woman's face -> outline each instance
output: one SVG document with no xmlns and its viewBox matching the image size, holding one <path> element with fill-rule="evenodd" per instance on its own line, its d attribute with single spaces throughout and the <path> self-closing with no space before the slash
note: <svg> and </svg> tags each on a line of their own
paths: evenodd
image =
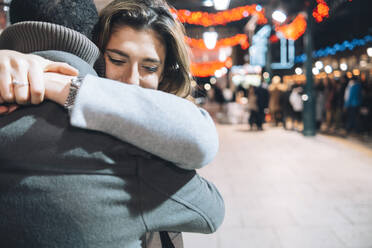
<svg viewBox="0 0 372 248">
<path fill-rule="evenodd" d="M 106 65 L 106 77 L 113 80 L 120 81 L 124 83 L 138 85 L 145 88 L 157 89 L 163 73 L 166 51 L 164 46 L 154 31 L 150 29 L 144 30 L 136 30 L 128 26 L 124 26 L 119 28 L 112 34 L 110 38 L 104 54 Z"/>
</svg>

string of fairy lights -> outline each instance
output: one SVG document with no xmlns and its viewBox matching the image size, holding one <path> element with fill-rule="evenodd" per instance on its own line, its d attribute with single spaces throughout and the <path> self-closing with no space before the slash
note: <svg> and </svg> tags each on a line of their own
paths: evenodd
<svg viewBox="0 0 372 248">
<path fill-rule="evenodd" d="M 317 50 L 313 52 L 313 57 L 316 58 L 326 57 L 328 56 L 337 54 L 338 52 L 342 52 L 346 50 L 353 50 L 358 47 L 363 46 L 370 42 L 372 42 L 372 36 L 370 35 L 366 35 L 366 36 L 360 39 L 354 39 L 350 41 L 346 41 L 346 40 L 340 43 L 337 43 L 332 46 L 328 46 L 324 48 Z M 305 62 L 307 58 L 306 54 L 302 54 L 295 57 L 295 63 L 301 63 Z"/>
<path fill-rule="evenodd" d="M 230 69 L 233 65 L 232 60 L 229 56 L 225 61 L 221 62 L 222 61 L 213 61 L 201 63 L 192 63 L 191 66 L 191 72 L 194 77 L 208 77 L 212 75 L 215 75 L 215 72 L 222 69 L 223 68 Z"/>
<path fill-rule="evenodd" d="M 243 50 L 246 50 L 249 46 L 248 36 L 244 34 L 237 34 L 231 37 L 221 39 L 217 41 L 214 49 L 218 49 L 222 47 L 229 47 L 233 46 L 240 45 Z M 186 36 L 186 41 L 189 45 L 191 47 L 205 50 L 208 49 L 203 39 L 195 39 L 187 37 Z"/>
<path fill-rule="evenodd" d="M 252 4 L 214 13 L 195 11 L 195 12 L 183 9 L 178 10 L 174 9 L 171 9 L 172 14 L 182 22 L 187 24 L 208 27 L 223 25 L 250 17 L 256 16 L 258 25 L 268 24 L 268 20 L 265 16 L 265 9 L 257 4 Z M 208 47 L 203 39 L 196 39 L 188 37 L 184 37 L 191 48 L 196 48 L 204 50 L 218 49 L 222 47 L 231 47 L 240 45 L 243 50 L 249 49 L 249 40 L 247 34 L 237 34 L 233 36 L 217 40 L 213 48 Z M 307 21 L 305 16 L 300 13 L 295 17 L 291 23 L 287 24 L 275 24 L 275 30 L 283 35 L 287 40 L 296 40 L 302 36 L 305 32 L 307 27 Z M 192 74 L 196 77 L 206 77 L 214 75 L 215 71 L 225 67 L 231 63 L 231 58 L 227 58 L 226 61 L 212 61 L 204 63 L 192 63 Z M 318 22 L 324 21 L 324 19 L 329 17 L 329 8 L 325 0 L 316 0 L 317 4 L 313 11 L 313 17 Z M 270 37 L 270 41 L 275 42 L 279 40 L 275 37 Z M 295 59 L 300 60 L 300 58 Z"/>
<path fill-rule="evenodd" d="M 228 23 L 241 20 L 250 16 L 255 15 L 258 17 L 257 24 L 264 24 L 268 22 L 264 14 L 264 9 L 260 8 L 258 4 L 252 4 L 254 5 L 249 5 L 235 8 L 215 13 L 202 12 L 200 11 L 192 12 L 188 10 L 178 10 L 172 9 L 172 11 L 178 18 L 182 23 L 185 23 L 207 27 L 221 25 L 225 25 Z"/>
</svg>

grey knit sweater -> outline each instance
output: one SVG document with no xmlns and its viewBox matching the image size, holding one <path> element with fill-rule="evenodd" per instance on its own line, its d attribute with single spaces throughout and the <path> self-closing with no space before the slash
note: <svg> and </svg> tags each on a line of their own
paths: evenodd
<svg viewBox="0 0 372 248">
<path fill-rule="evenodd" d="M 55 50 L 68 52 L 77 56 L 93 66 L 99 57 L 100 53 L 98 47 L 85 36 L 73 30 L 60 25 L 44 22 L 27 21 L 14 24 L 4 30 L 0 36 L 0 48 L 3 49 L 13 50 L 25 53 L 30 53 L 38 51 Z"/>
</svg>

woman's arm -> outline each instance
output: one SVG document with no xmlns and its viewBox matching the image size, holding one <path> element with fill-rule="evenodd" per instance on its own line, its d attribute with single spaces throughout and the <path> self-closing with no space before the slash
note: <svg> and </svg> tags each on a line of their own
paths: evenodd
<svg viewBox="0 0 372 248">
<path fill-rule="evenodd" d="M 105 132 L 155 155 L 172 162 L 185 169 L 196 169 L 208 164 L 216 155 L 218 148 L 218 136 L 213 122 L 206 111 L 198 108 L 191 102 L 167 93 L 128 85 L 105 79 L 92 76 L 88 78 L 79 92 L 71 119 L 72 125 L 82 128 Z M 37 80 L 29 81 L 31 87 L 23 86 L 22 90 L 32 92 L 39 82 L 45 82 L 45 97 L 63 105 L 68 95 L 71 77 L 45 72 L 43 80 Z M 30 60 L 33 65 L 32 70 L 46 71 L 69 72 L 71 76 L 76 72 L 65 64 L 57 63 L 39 58 L 35 55 L 28 55 L 10 51 L 4 52 L 2 57 L 7 57 L 14 61 L 19 61 L 19 57 L 24 56 L 22 60 Z M 1 85 L 10 89 L 12 85 L 11 80 L 0 80 Z M 23 70 L 17 78 L 21 78 L 25 74 L 30 73 L 31 69 Z M 14 72 L 9 65 L 6 73 L 14 77 Z M 22 102 L 30 101 L 24 97 L 31 94 L 24 94 Z M 13 95 L 13 99 L 7 99 L 9 103 L 17 97 Z"/>
<path fill-rule="evenodd" d="M 104 132 L 136 146 L 148 152 L 174 163 L 183 169 L 197 169 L 209 163 L 216 155 L 218 148 L 218 136 L 212 119 L 206 111 L 197 107 L 189 101 L 174 95 L 155 90 L 147 89 L 89 75 L 84 78 L 83 83 L 77 95 L 71 116 L 71 124 L 76 127 Z"/>
</svg>

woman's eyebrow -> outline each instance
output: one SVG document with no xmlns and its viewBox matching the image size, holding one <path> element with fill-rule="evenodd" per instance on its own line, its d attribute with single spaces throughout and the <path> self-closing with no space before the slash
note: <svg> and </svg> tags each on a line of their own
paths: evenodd
<svg viewBox="0 0 372 248">
<path fill-rule="evenodd" d="M 153 63 L 162 64 L 162 62 L 160 60 L 152 58 L 146 58 L 142 60 L 145 62 L 149 62 Z"/>
<path fill-rule="evenodd" d="M 106 52 L 114 53 L 122 57 L 129 58 L 131 57 L 126 53 L 122 51 L 115 49 L 106 49 Z M 149 57 L 146 58 L 141 61 L 146 62 L 154 63 L 161 64 L 162 64 L 162 61 L 158 59 Z"/>
<path fill-rule="evenodd" d="M 121 51 L 116 49 L 106 49 L 106 51 L 117 54 L 117 55 L 127 58 L 131 57 L 130 56 L 124 52 Z"/>
</svg>

